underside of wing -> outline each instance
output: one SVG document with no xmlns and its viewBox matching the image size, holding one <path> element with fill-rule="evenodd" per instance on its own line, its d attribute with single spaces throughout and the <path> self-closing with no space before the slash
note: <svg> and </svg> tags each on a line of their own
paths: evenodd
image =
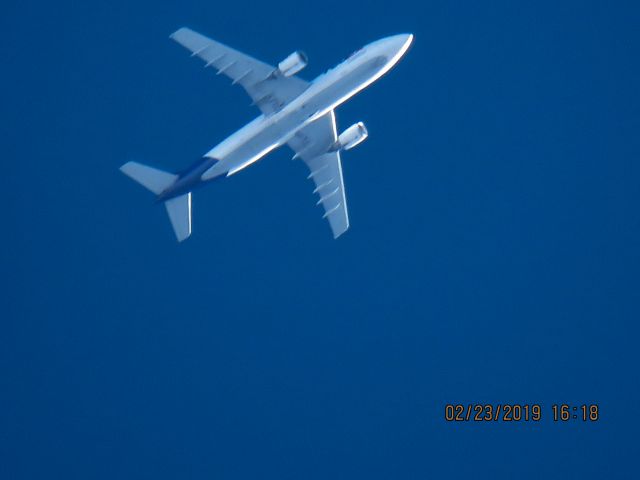
<svg viewBox="0 0 640 480">
<path fill-rule="evenodd" d="M 288 145 L 296 152 L 296 156 L 302 158 L 310 170 L 309 178 L 313 180 L 315 185 L 314 193 L 319 195 L 318 205 L 322 204 L 325 212 L 323 218 L 327 218 L 335 239 L 349 228 L 349 220 L 342 171 L 341 160 L 339 150 L 331 151 L 331 147 L 335 144 L 337 137 L 336 125 L 334 111 L 330 112 L 301 130 L 289 140 Z"/>
<path fill-rule="evenodd" d="M 204 67 L 212 67 L 216 69 L 218 74 L 223 74 L 230 78 L 234 84 L 239 84 L 246 90 L 256 106 L 265 114 L 270 114 L 279 110 L 293 99 L 301 94 L 309 86 L 308 82 L 294 76 L 288 77 L 277 74 L 276 68 L 251 57 L 187 28 L 180 28 L 169 37 L 191 51 L 193 56 L 197 56 L 206 62 Z"/>
</svg>

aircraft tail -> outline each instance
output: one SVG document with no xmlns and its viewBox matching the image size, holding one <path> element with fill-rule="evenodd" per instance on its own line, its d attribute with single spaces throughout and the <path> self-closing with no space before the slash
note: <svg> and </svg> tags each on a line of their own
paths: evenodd
<svg viewBox="0 0 640 480">
<path fill-rule="evenodd" d="M 178 179 L 178 175 L 166 172 L 132 161 L 121 166 L 120 170 L 125 174 L 158 196 Z M 165 206 L 175 234 L 180 243 L 191 235 L 191 192 L 165 201 Z"/>
<path fill-rule="evenodd" d="M 165 201 L 165 206 L 171 222 L 178 241 L 180 242 L 191 236 L 191 192 Z"/>
<path fill-rule="evenodd" d="M 125 174 L 152 192 L 158 195 L 176 181 L 179 175 L 177 175 L 162 171 L 136 162 L 130 161 L 120 167 L 120 170 Z"/>
</svg>

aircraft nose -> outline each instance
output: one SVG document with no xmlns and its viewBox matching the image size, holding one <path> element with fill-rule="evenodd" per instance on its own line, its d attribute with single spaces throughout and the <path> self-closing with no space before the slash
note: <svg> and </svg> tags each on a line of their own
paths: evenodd
<svg viewBox="0 0 640 480">
<path fill-rule="evenodd" d="M 396 54 L 403 55 L 409 47 L 413 40 L 413 34 L 399 34 L 389 37 L 387 40 L 391 56 L 395 56 Z"/>
</svg>

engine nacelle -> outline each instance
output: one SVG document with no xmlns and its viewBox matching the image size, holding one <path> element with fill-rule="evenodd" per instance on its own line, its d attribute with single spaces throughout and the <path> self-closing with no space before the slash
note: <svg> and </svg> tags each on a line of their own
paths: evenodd
<svg viewBox="0 0 640 480">
<path fill-rule="evenodd" d="M 297 73 L 307 66 L 308 60 L 307 56 L 301 51 L 296 51 L 290 55 L 278 64 L 278 72 L 285 77 L 289 77 Z"/>
<path fill-rule="evenodd" d="M 348 128 L 339 136 L 334 149 L 349 150 L 361 143 L 368 137 L 368 132 L 363 122 L 358 122 Z"/>
</svg>

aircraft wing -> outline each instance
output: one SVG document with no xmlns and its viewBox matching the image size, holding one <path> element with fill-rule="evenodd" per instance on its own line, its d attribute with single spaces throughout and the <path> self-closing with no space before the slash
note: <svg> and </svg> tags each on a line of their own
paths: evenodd
<svg viewBox="0 0 640 480">
<path fill-rule="evenodd" d="M 329 148 L 337 139 L 337 131 L 334 111 L 330 111 L 326 114 L 296 133 L 287 143 L 296 153 L 296 157 L 301 157 L 310 170 L 309 178 L 313 179 L 316 187 L 314 191 L 320 197 L 317 204 L 322 204 L 325 212 L 322 218 L 327 218 L 335 239 L 344 233 L 349 227 L 348 213 L 339 151 L 327 152 Z"/>
<path fill-rule="evenodd" d="M 289 77 L 272 75 L 276 68 L 260 61 L 200 34 L 188 28 L 181 28 L 169 36 L 171 38 L 192 52 L 192 56 L 197 56 L 206 62 L 204 67 L 213 67 L 217 69 L 217 74 L 224 74 L 232 80 L 234 84 L 240 84 L 247 92 L 253 101 L 263 113 L 267 115 L 279 110 L 293 99 L 298 96 L 308 87 L 309 83 L 295 76 Z"/>
</svg>

